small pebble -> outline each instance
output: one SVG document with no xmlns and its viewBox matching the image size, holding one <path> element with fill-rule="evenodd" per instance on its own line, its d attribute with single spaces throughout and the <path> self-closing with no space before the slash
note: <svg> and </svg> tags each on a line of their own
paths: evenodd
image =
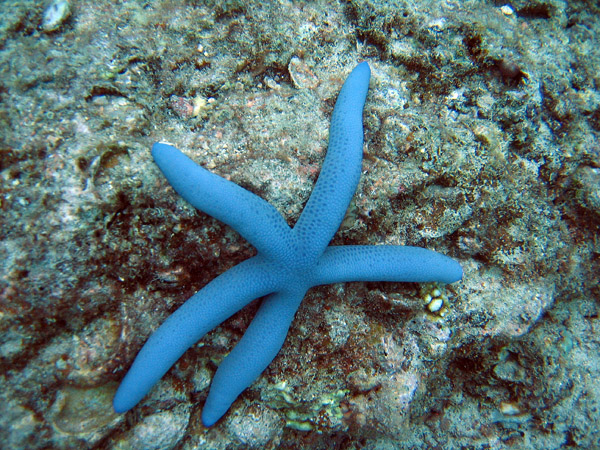
<svg viewBox="0 0 600 450">
<path fill-rule="evenodd" d="M 69 16 L 71 12 L 71 8 L 69 0 L 52 0 L 44 11 L 42 19 L 42 29 L 46 32 L 51 32 L 57 30 L 65 21 Z"/>
<path fill-rule="evenodd" d="M 505 415 L 512 416 L 519 415 L 521 412 L 517 405 L 515 403 L 511 402 L 501 402 L 500 405 L 500 412 Z"/>
</svg>

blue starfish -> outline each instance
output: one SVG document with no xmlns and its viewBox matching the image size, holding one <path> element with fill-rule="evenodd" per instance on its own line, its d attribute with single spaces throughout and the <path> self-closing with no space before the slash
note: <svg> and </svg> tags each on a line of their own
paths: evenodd
<svg viewBox="0 0 600 450">
<path fill-rule="evenodd" d="M 202 168 L 174 147 L 163 143 L 154 143 L 152 154 L 157 164 L 175 191 L 196 208 L 231 226 L 257 249 L 257 255 L 233 267 L 213 280 L 176 310 L 152 335 L 140 351 L 114 397 L 113 404 L 115 412 L 124 412 L 134 407 L 185 352 L 209 331 L 255 299 L 265 296 L 259 309 L 241 340 L 223 361 L 215 374 L 202 414 L 204 426 L 211 426 L 223 416 L 237 397 L 254 381 L 276 356 L 282 346 L 295 313 L 308 289 L 318 285 L 350 281 L 456 282 L 462 278 L 462 268 L 454 260 L 430 250 L 407 246 L 328 246 L 342 221 L 360 178 L 363 141 L 362 114 L 370 78 L 370 68 L 365 61 L 354 69 L 345 82 L 337 99 L 331 122 L 328 151 L 315 187 L 295 226 L 291 229 L 279 212 L 266 201 L 237 185 Z"/>
</svg>

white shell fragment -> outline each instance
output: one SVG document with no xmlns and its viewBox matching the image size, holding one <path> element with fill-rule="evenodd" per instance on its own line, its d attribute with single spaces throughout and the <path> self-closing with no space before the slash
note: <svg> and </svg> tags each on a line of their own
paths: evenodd
<svg viewBox="0 0 600 450">
<path fill-rule="evenodd" d="M 71 6 L 69 0 L 52 0 L 44 11 L 42 19 L 42 28 L 45 32 L 49 32 L 57 30 L 69 16 L 71 12 Z"/>
<path fill-rule="evenodd" d="M 437 312 L 442 308 L 443 304 L 444 304 L 443 299 L 438 297 L 439 298 L 435 298 L 428 303 L 427 307 L 429 311 L 433 313 Z"/>
</svg>

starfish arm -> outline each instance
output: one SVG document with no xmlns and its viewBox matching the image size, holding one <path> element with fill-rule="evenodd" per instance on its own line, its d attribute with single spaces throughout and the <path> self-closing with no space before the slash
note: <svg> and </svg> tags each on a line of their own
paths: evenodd
<svg viewBox="0 0 600 450">
<path fill-rule="evenodd" d="M 306 289 L 298 289 L 292 292 L 281 292 L 273 294 L 264 299 L 256 315 L 242 338 L 220 365 L 213 379 L 209 394 L 202 412 L 202 420 L 205 426 L 210 427 L 224 415 L 241 392 L 253 383 L 276 356 L 282 346 L 295 313 L 305 293 Z"/>
<path fill-rule="evenodd" d="M 363 62 L 356 67 L 347 78 L 337 99 L 332 116 L 329 137 L 329 145 L 324 163 L 313 191 L 293 230 L 303 241 L 304 251 L 309 261 L 313 261 L 320 256 L 340 226 L 360 178 L 363 149 L 363 133 L 362 116 L 370 79 L 370 69 L 367 63 Z"/>
<path fill-rule="evenodd" d="M 153 158 L 166 178 L 178 194 L 194 207 L 232 227 L 254 246 L 262 254 L 272 259 L 288 258 L 289 247 L 288 243 L 291 236 L 291 230 L 279 212 L 271 205 L 263 199 L 241 187 L 205 169 L 194 162 L 175 147 L 164 143 L 154 143 L 152 150 Z"/>
<path fill-rule="evenodd" d="M 150 390 L 180 357 L 185 351 L 203 337 L 206 333 L 250 302 L 255 299 L 273 292 L 278 284 L 274 268 L 259 255 L 237 265 L 220 275 L 189 299 L 170 316 L 165 321 L 151 336 L 139 352 L 117 391 L 113 400 L 114 410 L 118 413 L 124 412 L 134 407 Z"/>
<path fill-rule="evenodd" d="M 438 282 L 451 283 L 461 279 L 463 273 L 460 264 L 451 258 L 431 250 L 410 246 L 330 246 L 326 250 L 315 267 L 313 282 L 316 285 L 352 281 L 383 281 L 406 282 Z"/>
</svg>

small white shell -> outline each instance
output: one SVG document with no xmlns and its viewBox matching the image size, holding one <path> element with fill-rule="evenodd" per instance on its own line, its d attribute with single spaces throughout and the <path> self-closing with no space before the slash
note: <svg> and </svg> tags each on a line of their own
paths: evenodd
<svg viewBox="0 0 600 450">
<path fill-rule="evenodd" d="M 444 303 L 442 298 L 437 297 L 430 301 L 427 305 L 428 310 L 433 313 L 438 312 L 442 307 Z"/>
</svg>

